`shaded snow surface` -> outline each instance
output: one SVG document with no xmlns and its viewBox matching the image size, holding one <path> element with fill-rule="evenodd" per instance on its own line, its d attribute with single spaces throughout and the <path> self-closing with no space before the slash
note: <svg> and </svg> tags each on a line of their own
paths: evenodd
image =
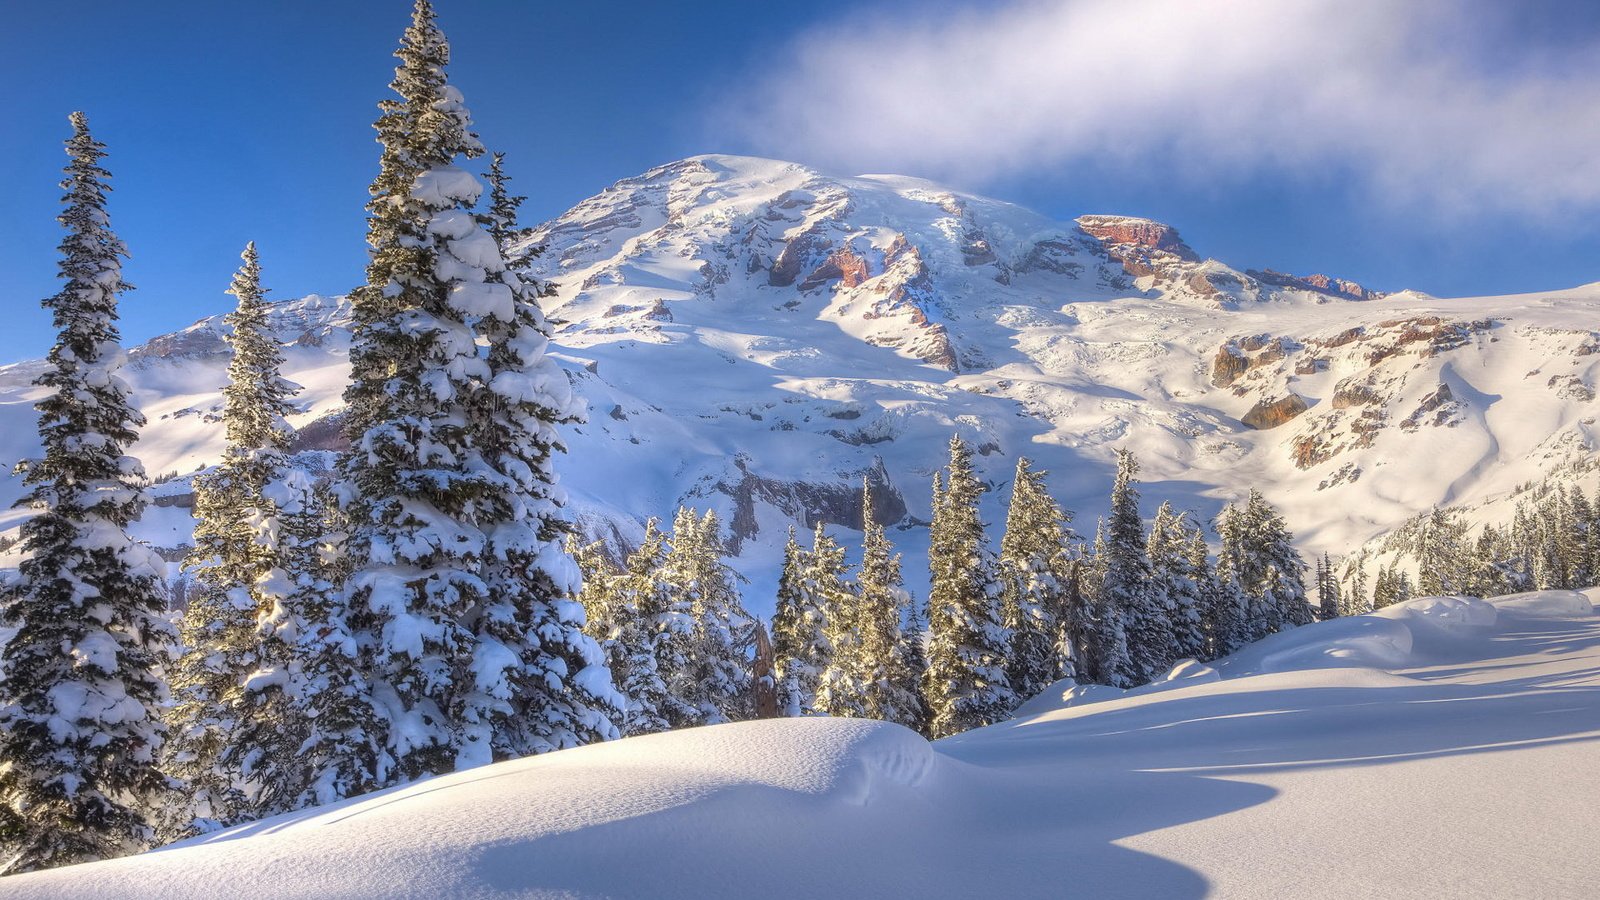
<svg viewBox="0 0 1600 900">
<path fill-rule="evenodd" d="M 466 771 L 342 804 L 278 818 L 138 857 L 0 880 L 0 897 L 887 897 L 1591 897 L 1600 872 L 1591 837 L 1600 787 L 1600 623 L 1584 593 L 1544 592 L 1496 600 L 1427 597 L 1371 615 L 1309 626 L 1269 638 L 1209 668 L 1188 663 L 1165 682 L 1128 693 L 1053 689 L 1069 701 L 1036 699 L 1022 718 L 930 745 L 905 729 L 879 723 L 824 719 L 762 721 L 638 738 Z"/>
</svg>

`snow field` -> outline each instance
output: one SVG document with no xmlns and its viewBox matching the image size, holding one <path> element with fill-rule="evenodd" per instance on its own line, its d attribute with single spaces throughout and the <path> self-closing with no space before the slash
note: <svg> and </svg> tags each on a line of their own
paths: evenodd
<svg viewBox="0 0 1600 900">
<path fill-rule="evenodd" d="M 1600 782 L 1600 621 L 1582 592 L 1541 592 L 1491 600 L 1425 597 L 1370 615 L 1312 625 L 1275 635 L 1209 667 L 1185 662 L 1163 681 L 1125 694 L 1109 689 L 1029 702 L 1017 719 L 932 744 L 897 726 L 842 718 L 766 720 L 653 735 L 478 768 L 247 826 L 140 856 L 0 880 L 0 897 L 884 897 L 1587 897 L 1600 869 L 1588 841 Z"/>
</svg>

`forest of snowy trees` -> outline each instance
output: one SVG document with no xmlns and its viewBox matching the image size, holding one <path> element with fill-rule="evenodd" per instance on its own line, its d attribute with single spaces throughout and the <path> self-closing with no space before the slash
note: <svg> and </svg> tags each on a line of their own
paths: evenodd
<svg viewBox="0 0 1600 900">
<path fill-rule="evenodd" d="M 1061 679 L 1126 688 L 1152 681 L 1183 659 L 1210 660 L 1279 630 L 1313 621 L 1305 568 L 1282 517 L 1257 491 L 1216 517 L 1214 550 L 1204 523 L 1164 502 L 1148 520 L 1141 514 L 1137 459 L 1121 451 L 1107 518 L 1081 539 L 1029 460 L 1018 458 L 1000 541 L 993 545 L 979 511 L 985 487 L 959 434 L 933 483 L 929 595 L 920 601 L 903 588 L 900 561 L 864 484 L 860 527 L 860 550 L 843 547 L 823 524 L 788 539 L 772 622 L 760 622 L 743 606 L 715 512 L 684 509 L 626 552 L 576 539 L 553 469 L 561 427 L 583 409 L 547 352 L 549 330 L 531 279 L 501 156 L 492 155 L 487 190 L 461 163 L 484 154 L 462 96 L 446 79 L 449 50 L 427 0 L 418 0 L 379 119 L 380 171 L 370 188 L 366 282 L 352 293 L 355 324 L 344 422 L 351 446 L 331 474 L 303 471 L 288 452 L 295 385 L 281 377 L 282 349 L 269 332 L 261 259 L 252 243 L 232 284 L 224 459 L 195 482 L 195 546 L 183 565 L 191 585 L 180 617 L 169 619 L 163 561 L 127 532 L 145 509 L 147 480 L 133 452 L 142 421 L 121 378 L 117 307 L 125 249 L 109 226 L 104 150 L 81 113 L 71 117 L 58 294 L 46 300 L 59 335 L 38 381 L 41 458 L 27 462 L 20 567 L 5 580 L 0 627 L 15 632 L 0 656 L 0 873 L 127 855 L 154 845 L 471 766 L 631 735 L 773 715 L 862 717 L 897 722 L 936 739 L 1006 719 L 1025 700 Z M 1553 500 L 1584 527 L 1487 533 L 1471 553 L 1449 515 L 1419 527 L 1415 550 L 1442 591 L 1584 582 L 1599 565 L 1593 506 L 1580 493 Z M 1325 615 L 1356 611 L 1365 587 L 1344 588 L 1325 558 L 1313 586 Z M 1387 568 L 1375 576 L 1380 599 L 1401 592 Z"/>
<path fill-rule="evenodd" d="M 1457 594 L 1487 597 L 1532 590 L 1583 589 L 1600 580 L 1600 491 L 1588 496 L 1575 478 L 1550 478 L 1521 488 L 1509 521 L 1499 525 L 1489 522 L 1475 527 L 1461 509 L 1439 508 L 1408 521 L 1371 551 L 1354 554 L 1339 567 L 1325 561 L 1329 581 L 1324 591 L 1343 614 L 1361 613 L 1418 596 Z"/>
<path fill-rule="evenodd" d="M 582 577 L 588 631 L 601 645 L 623 701 L 623 731 L 632 734 L 749 718 L 769 690 L 778 714 L 865 717 L 897 722 L 936 739 L 1003 720 L 1022 702 L 1062 678 L 1126 688 L 1150 682 L 1184 659 L 1210 660 L 1286 627 L 1312 622 L 1303 563 L 1282 518 L 1258 492 L 1218 515 L 1219 553 L 1213 558 L 1202 524 L 1164 502 L 1149 523 L 1140 514 L 1136 459 L 1120 452 L 1109 514 L 1090 543 L 1079 539 L 1028 458 L 1019 458 L 998 553 L 992 548 L 978 510 L 985 487 L 974 475 L 968 444 L 954 435 L 947 467 L 934 476 L 929 597 L 920 605 L 901 585 L 900 561 L 881 524 L 871 520 L 873 483 L 865 481 L 858 566 L 820 521 L 805 544 L 790 532 L 770 632 L 742 607 L 712 511 L 679 510 L 669 534 L 652 519 L 639 548 L 615 561 L 603 542 L 570 545 Z M 770 684 L 758 677 L 767 644 L 771 644 Z"/>
</svg>

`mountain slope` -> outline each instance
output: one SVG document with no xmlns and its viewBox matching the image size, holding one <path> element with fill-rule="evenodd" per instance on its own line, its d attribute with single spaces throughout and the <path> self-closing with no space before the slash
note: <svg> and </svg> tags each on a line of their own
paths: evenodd
<svg viewBox="0 0 1600 900">
<path fill-rule="evenodd" d="M 859 479 L 878 482 L 877 513 L 905 551 L 912 588 L 923 578 L 929 479 L 953 430 L 977 446 L 980 474 L 992 485 L 984 515 L 998 523 L 1016 455 L 1033 456 L 1086 532 L 1104 507 L 1115 448 L 1129 446 L 1142 458 L 1148 504 L 1167 498 L 1206 517 L 1256 485 L 1284 509 L 1307 551 L 1346 551 L 1432 505 L 1499 497 L 1564 460 L 1588 458 L 1594 447 L 1600 286 L 1525 296 L 1442 300 L 1411 293 L 1384 295 L 1336 278 L 1239 269 L 1201 256 L 1165 224 L 1111 215 L 1060 223 L 1019 207 L 896 176 L 830 177 L 791 163 L 709 155 L 681 161 L 620 182 L 538 229 L 537 274 L 555 282 L 556 351 L 589 406 L 589 423 L 571 428 L 561 470 L 587 532 L 626 545 L 648 515 L 668 516 L 679 503 L 716 506 L 731 529 L 752 609 L 767 611 L 785 529 L 821 520 L 848 528 L 859 524 Z M 152 422 L 139 449 L 151 473 L 191 472 L 220 454 L 221 319 L 212 318 L 134 350 L 130 377 Z M 280 305 L 277 333 L 290 342 L 289 375 L 305 385 L 305 446 L 333 448 L 348 345 L 347 310 L 337 301 L 312 298 Z M 0 459 L 30 452 L 32 363 L 0 368 Z M 185 540 L 184 478 L 168 483 L 144 530 L 158 545 L 175 548 Z"/>
<path fill-rule="evenodd" d="M 339 804 L 265 821 L 141 856 L 0 880 L 0 897 L 679 897 L 1203 897 L 1588 897 L 1600 870 L 1588 841 L 1600 771 L 1593 765 L 1600 726 L 1600 621 L 1583 593 L 1548 592 L 1496 600 L 1432 598 L 1276 635 L 1206 669 L 1189 664 L 1165 682 L 1091 703 L 1070 690 L 1063 699 L 1040 698 L 1018 719 L 932 744 L 897 726 L 855 720 L 803 719 L 758 721 L 635 738 L 460 772 Z"/>
</svg>

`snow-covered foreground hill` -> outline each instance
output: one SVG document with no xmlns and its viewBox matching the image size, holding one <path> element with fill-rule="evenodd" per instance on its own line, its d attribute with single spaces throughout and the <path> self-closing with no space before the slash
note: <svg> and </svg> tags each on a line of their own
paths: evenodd
<svg viewBox="0 0 1600 900">
<path fill-rule="evenodd" d="M 1258 271 L 1203 258 L 1166 225 L 1130 217 L 1086 216 L 1067 222 L 916 179 L 887 176 L 833 177 L 789 162 L 703 155 L 621 181 L 537 229 L 539 275 L 557 282 L 555 351 L 588 406 L 589 422 L 566 430 L 569 453 L 558 465 L 589 534 L 634 541 L 646 516 L 670 517 L 677 504 L 715 507 L 727 524 L 752 611 L 767 614 L 788 525 L 858 527 L 860 477 L 880 482 L 877 515 L 905 551 L 908 583 L 921 594 L 931 473 L 943 463 L 949 434 L 959 430 L 978 451 L 988 521 L 998 524 L 1017 455 L 1032 456 L 1088 534 L 1107 500 L 1115 449 L 1131 447 L 1143 461 L 1148 514 L 1164 498 L 1207 518 L 1255 485 L 1283 510 L 1308 551 L 1346 552 L 1436 504 L 1473 503 L 1504 495 L 1566 460 L 1593 457 L 1600 406 L 1600 286 L 1513 297 L 1441 299 L 1405 292 L 1383 296 L 1339 279 Z M 151 475 L 174 473 L 139 532 L 176 557 L 193 524 L 183 504 L 187 475 L 221 456 L 220 392 L 226 361 L 220 314 L 135 348 L 126 374 L 150 423 L 137 449 Z M 347 370 L 349 307 L 334 297 L 279 303 L 272 324 L 288 347 L 286 373 L 307 388 L 295 424 L 309 447 L 333 447 Z M 33 362 L 0 367 L 0 463 L 35 452 Z M 21 493 L 17 480 L 0 478 L 0 507 Z M 266 283 L 272 284 L 272 247 L 262 247 Z M 227 309 L 221 284 L 206 314 Z M 15 526 L 18 513 L 0 514 L 0 531 Z"/>
<path fill-rule="evenodd" d="M 1424 598 L 1371 615 L 1305 627 L 1258 643 L 1208 669 L 1191 665 L 1170 680 L 1124 695 L 1072 692 L 1038 698 L 1019 719 L 932 744 L 895 725 L 832 719 L 759 721 L 638 738 L 470 770 L 333 806 L 282 817 L 137 857 L 0 880 L 0 897 L 721 897 L 1593 897 L 1600 872 L 1592 841 L 1600 791 L 1600 620 L 1584 593 L 1548 592 L 1500 599 Z"/>
</svg>

